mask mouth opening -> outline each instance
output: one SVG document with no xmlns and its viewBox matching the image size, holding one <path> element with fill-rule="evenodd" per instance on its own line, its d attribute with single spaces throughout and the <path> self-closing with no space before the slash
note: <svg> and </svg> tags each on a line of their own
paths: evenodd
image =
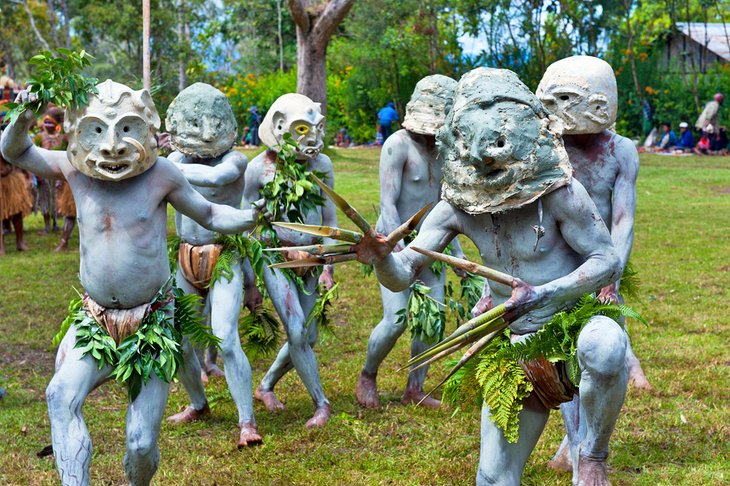
<svg viewBox="0 0 730 486">
<path fill-rule="evenodd" d="M 101 174 L 112 179 L 119 179 L 128 173 L 133 169 L 130 161 L 118 161 L 110 160 L 97 161 L 89 160 L 89 165 L 93 166 L 94 169 Z"/>
</svg>

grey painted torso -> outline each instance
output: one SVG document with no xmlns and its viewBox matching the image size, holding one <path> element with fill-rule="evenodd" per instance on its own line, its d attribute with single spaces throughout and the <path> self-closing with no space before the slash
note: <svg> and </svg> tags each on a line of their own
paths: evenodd
<svg viewBox="0 0 730 486">
<path fill-rule="evenodd" d="M 241 208 L 241 201 L 244 189 L 244 177 L 243 173 L 231 183 L 213 187 L 209 186 L 199 186 L 191 182 L 193 188 L 209 201 L 237 208 Z M 219 233 L 208 230 L 190 218 L 176 211 L 175 220 L 177 233 L 181 240 L 194 245 L 203 245 L 213 243 L 219 235 Z M 230 151 L 211 159 L 195 159 L 176 152 L 170 155 L 170 159 L 181 164 L 200 164 L 215 167 L 223 162 L 224 158 Z"/>
<path fill-rule="evenodd" d="M 75 170 L 66 174 L 77 205 L 77 217 L 80 235 L 80 276 L 82 285 L 93 299 L 103 306 L 114 308 L 130 308 L 149 302 L 168 278 L 170 273 L 166 252 L 166 198 L 170 188 L 164 184 L 165 175 L 159 160 L 152 168 L 141 174 L 130 179 L 117 182 L 108 182 L 90 178 Z"/>
<path fill-rule="evenodd" d="M 381 218 L 378 225 L 378 230 L 390 232 L 398 225 L 406 220 L 427 204 L 435 205 L 439 201 L 442 175 L 441 163 L 433 136 L 430 141 L 425 136 L 410 133 L 403 128 L 391 136 L 384 147 L 380 165 L 381 197 Z M 398 215 L 397 221 L 382 221 L 387 216 L 386 202 L 395 199 L 395 205 Z M 399 191 L 392 185 L 397 181 L 400 185 Z"/>
</svg>

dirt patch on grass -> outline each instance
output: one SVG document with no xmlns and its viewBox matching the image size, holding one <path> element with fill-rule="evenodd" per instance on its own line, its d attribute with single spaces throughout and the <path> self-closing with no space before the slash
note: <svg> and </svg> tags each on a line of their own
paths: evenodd
<svg viewBox="0 0 730 486">
<path fill-rule="evenodd" d="M 7 369 L 12 369 L 17 372 L 32 371 L 35 373 L 43 373 L 52 374 L 54 367 L 54 354 L 44 349 L 40 349 L 24 346 L 0 344 L 0 367 Z"/>
<path fill-rule="evenodd" d="M 718 194 L 726 195 L 730 194 L 730 186 L 714 186 L 710 189 L 712 189 L 712 191 Z"/>
</svg>

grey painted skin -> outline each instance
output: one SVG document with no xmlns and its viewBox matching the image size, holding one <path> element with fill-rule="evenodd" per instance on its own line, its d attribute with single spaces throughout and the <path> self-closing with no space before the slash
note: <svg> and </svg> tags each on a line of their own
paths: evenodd
<svg viewBox="0 0 730 486">
<path fill-rule="evenodd" d="M 30 111 L 4 131 L 1 143 L 3 158 L 42 177 L 67 180 L 76 200 L 80 237 L 80 276 L 83 287 L 94 300 L 103 306 L 116 309 L 132 308 L 150 302 L 170 275 L 166 244 L 166 211 L 167 203 L 212 231 L 234 233 L 250 228 L 256 221 L 258 210 L 241 210 L 211 203 L 193 189 L 173 163 L 159 156 L 150 168 L 135 176 L 114 182 L 96 179 L 83 174 L 72 165 L 65 151 L 50 151 L 35 147 L 27 134 L 34 117 Z M 74 348 L 76 329 L 71 327 L 58 350 L 55 373 L 46 391 L 54 453 L 62 483 L 66 485 L 89 485 L 89 465 L 92 453 L 91 440 L 81 412 L 86 395 L 110 377 L 111 368 L 98 369 L 96 361 L 90 356 L 81 357 L 79 350 Z M 127 478 L 133 485 L 149 485 L 159 463 L 158 435 L 169 386 L 153 374 L 134 401 L 129 404 L 126 417 L 127 448 L 123 463 Z M 101 151 L 108 161 L 122 156 L 121 150 L 132 151 L 137 148 L 122 140 L 120 135 L 112 130 L 106 135 L 111 148 L 92 147 L 92 151 Z"/>
<path fill-rule="evenodd" d="M 378 231 L 389 234 L 424 206 L 436 204 L 440 199 L 442 170 L 434 135 L 422 135 L 401 128 L 384 143 L 380 158 L 380 216 L 377 226 Z M 380 284 L 383 312 L 383 317 L 369 337 L 366 362 L 358 380 L 356 395 L 359 404 L 369 408 L 380 407 L 376 382 L 378 369 L 406 327 L 399 324 L 397 312 L 407 307 L 410 291 L 393 292 Z M 424 367 L 409 374 L 403 403 L 419 403 L 424 396 L 423 387 L 428 367 Z M 419 280 L 431 288 L 431 297 L 440 302 L 444 301 L 445 270 L 440 276 L 433 273 L 430 268 L 424 268 L 418 276 Z M 426 349 L 426 345 L 418 339 L 412 339 L 411 354 L 415 355 Z M 436 409 L 441 402 L 429 397 L 422 404 Z M 463 257 L 463 253 L 456 238 L 452 246 L 455 256 Z"/>
<path fill-rule="evenodd" d="M 238 412 L 238 422 L 241 429 L 239 446 L 260 443 L 262 438 L 258 433 L 253 411 L 252 378 L 251 366 L 241 346 L 238 330 L 238 320 L 242 301 L 243 283 L 240 261 L 232 261 L 233 276 L 230 281 L 223 278 L 213 283 L 206 293 L 187 282 L 179 267 L 176 276 L 178 286 L 187 293 L 202 295 L 205 310 L 214 334 L 221 339 L 221 348 L 226 380 Z M 239 206 L 243 193 L 247 158 L 239 152 L 228 151 L 219 156 L 206 159 L 197 159 L 175 151 L 169 156 L 193 187 L 209 201 L 235 208 Z M 185 356 L 186 364 L 178 375 L 190 397 L 190 406 L 184 411 L 167 419 L 173 423 L 186 422 L 196 419 L 209 408 L 201 379 L 200 365 L 196 356 L 188 346 Z M 209 230 L 182 213 L 176 211 L 175 218 L 177 233 L 181 240 L 193 245 L 203 245 L 215 243 L 218 233 Z"/>
<path fill-rule="evenodd" d="M 324 426 L 330 417 L 331 407 L 324 393 L 318 370 L 317 360 L 312 349 L 318 338 L 317 323 L 312 321 L 306 329 L 305 321 L 316 301 L 318 283 L 329 289 L 334 285 L 332 265 L 327 265 L 318 279 L 315 273 L 309 272 L 303 277 L 306 292 L 301 291 L 285 277 L 280 269 L 266 269 L 263 274 L 266 289 L 285 328 L 287 341 L 280 350 L 274 362 L 263 378 L 255 393 L 255 397 L 263 402 L 269 412 L 283 410 L 284 406 L 273 392 L 274 386 L 287 372 L 295 368 L 315 404 L 315 414 L 305 423 L 308 428 Z M 259 199 L 264 185 L 272 179 L 275 173 L 275 152 L 268 150 L 260 154 L 249 163 L 245 176 L 244 205 Z M 331 159 L 321 153 L 310 159 L 301 153 L 298 162 L 307 164 L 307 170 L 327 173 L 324 182 L 330 187 L 334 187 L 334 175 Z M 337 226 L 336 208 L 329 198 L 325 204 L 320 210 L 308 213 L 304 222 L 309 224 Z M 277 235 L 285 247 L 313 244 L 317 238 L 282 228 L 276 228 Z M 253 293 L 250 265 L 247 261 L 246 294 Z M 310 124 L 310 134 L 317 131 Z M 325 239 L 325 244 L 332 244 L 333 240 Z M 305 141 L 301 146 L 308 147 Z"/>
<path fill-rule="evenodd" d="M 574 181 L 542 197 L 544 235 L 533 252 L 535 236 L 531 226 L 538 223 L 538 201 L 500 214 L 469 215 L 442 200 L 426 218 L 419 234 L 409 246 L 441 251 L 457 234 L 464 234 L 476 244 L 485 265 L 503 270 L 533 285 L 522 284 L 514 289 L 498 284 L 492 284 L 493 299 L 498 304 L 508 301 L 519 309 L 531 309 L 509 326 L 516 335 L 533 334 L 558 311 L 575 302 L 580 296 L 615 280 L 620 269 L 620 262 L 613 248 L 609 234 L 588 194 L 578 181 Z M 610 436 L 624 400 L 627 378 L 625 362 L 626 337 L 622 329 L 612 320 L 599 316 L 592 319 L 585 327 L 578 340 L 578 353 L 582 374 L 580 389 L 587 433 L 581 444 L 579 484 L 606 484 L 605 460 Z M 519 443 L 508 443 L 501 432 L 490 420 L 488 407 L 484 407 L 482 413 L 480 462 L 477 475 L 477 484 L 519 484 L 524 466 L 546 423 L 549 412 L 532 396 L 520 414 Z M 362 261 L 374 263 L 379 281 L 393 291 L 404 290 L 415 278 L 419 271 L 432 263 L 430 259 L 408 248 L 398 253 L 382 255 L 387 250 L 380 235 L 363 239 L 358 252 Z"/>
<path fill-rule="evenodd" d="M 634 217 L 636 206 L 636 183 L 639 167 L 639 158 L 634 144 L 628 139 L 605 129 L 597 134 L 564 135 L 563 139 L 574 170 L 574 175 L 584 186 L 595 203 L 602 218 L 608 225 L 616 252 L 621 261 L 621 268 L 625 268 L 631 252 L 634 234 Z M 580 425 L 580 399 L 577 395 L 573 401 L 560 405 L 567 433 L 550 466 L 560 470 L 568 470 L 572 467 L 575 475 L 576 460 L 581 437 L 585 435 L 585 424 Z M 639 389 L 650 389 L 651 386 L 645 376 L 640 364 L 627 338 L 626 359 L 630 381 Z M 607 302 L 619 302 L 618 292 L 619 282 L 615 281 L 602 288 L 598 297 Z"/>
</svg>

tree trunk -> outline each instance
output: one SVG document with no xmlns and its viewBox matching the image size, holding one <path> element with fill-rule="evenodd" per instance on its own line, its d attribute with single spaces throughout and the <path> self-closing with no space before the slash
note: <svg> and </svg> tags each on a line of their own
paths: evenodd
<svg viewBox="0 0 730 486">
<path fill-rule="evenodd" d="M 142 54 L 143 62 L 143 85 L 145 90 L 150 90 L 151 86 L 150 46 L 150 0 L 142 0 L 143 33 L 143 50 Z"/>
<path fill-rule="evenodd" d="M 277 0 L 277 23 L 278 21 L 277 30 L 278 41 L 279 53 L 279 71 L 283 73 L 284 67 L 283 47 L 282 24 L 282 0 Z"/>
<path fill-rule="evenodd" d="M 323 2 L 314 0 L 289 0 L 289 7 L 296 25 L 297 39 L 297 92 L 306 95 L 314 101 L 322 103 L 322 113 L 326 114 L 327 90 L 326 51 L 330 39 L 339 24 L 349 11 L 355 0 L 327 0 Z"/>
<path fill-rule="evenodd" d="M 187 87 L 186 64 L 187 52 L 188 47 L 185 34 L 186 20 L 184 0 L 178 0 L 178 14 L 177 35 L 179 48 L 178 71 L 179 79 L 178 90 L 181 91 Z"/>
</svg>

